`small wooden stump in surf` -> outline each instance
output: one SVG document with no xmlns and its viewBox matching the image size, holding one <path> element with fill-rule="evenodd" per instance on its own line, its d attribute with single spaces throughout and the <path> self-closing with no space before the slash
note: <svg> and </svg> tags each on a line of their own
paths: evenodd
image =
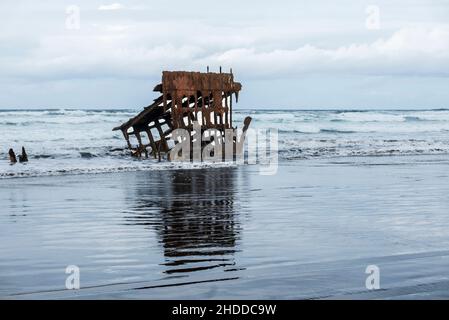
<svg viewBox="0 0 449 320">
<path fill-rule="evenodd" d="M 28 162 L 28 157 L 24 147 L 22 147 L 22 153 L 23 154 L 19 155 L 19 162 L 23 163 L 24 162 Z"/>
<path fill-rule="evenodd" d="M 12 148 L 10 149 L 9 150 L 9 157 L 11 164 L 17 163 L 17 159 L 15 154 Z"/>
</svg>

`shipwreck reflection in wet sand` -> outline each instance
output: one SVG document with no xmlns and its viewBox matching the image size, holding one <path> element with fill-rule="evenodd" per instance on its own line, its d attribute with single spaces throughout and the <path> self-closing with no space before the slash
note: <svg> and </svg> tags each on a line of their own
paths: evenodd
<svg viewBox="0 0 449 320">
<path fill-rule="evenodd" d="M 194 272 L 220 268 L 224 271 L 231 271 L 242 270 L 236 264 L 234 255 L 238 250 L 237 248 L 241 230 L 236 208 L 236 200 L 238 196 L 235 186 L 238 173 L 235 168 L 223 168 L 219 169 L 162 171 L 142 174 L 136 186 L 133 210 L 131 214 L 127 213 L 126 220 L 127 224 L 146 226 L 156 231 L 157 237 L 163 248 L 164 260 L 161 264 L 166 267 L 164 273 L 171 275 L 184 275 Z"/>
</svg>

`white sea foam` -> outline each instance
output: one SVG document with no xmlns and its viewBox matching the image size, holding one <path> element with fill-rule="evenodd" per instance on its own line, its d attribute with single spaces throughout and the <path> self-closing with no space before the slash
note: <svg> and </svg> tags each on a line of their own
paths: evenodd
<svg viewBox="0 0 449 320">
<path fill-rule="evenodd" d="M 198 163 L 176 162 L 158 162 L 152 159 L 139 160 L 122 158 L 123 159 L 105 158 L 92 160 L 88 159 L 43 159 L 38 161 L 34 161 L 24 164 L 9 165 L 7 168 L 3 166 L 0 172 L 0 179 L 23 177 L 51 176 L 85 174 L 94 174 L 120 172 L 141 171 L 176 170 L 189 170 L 209 168 L 231 167 L 237 164 L 229 162 L 213 163 Z"/>
</svg>

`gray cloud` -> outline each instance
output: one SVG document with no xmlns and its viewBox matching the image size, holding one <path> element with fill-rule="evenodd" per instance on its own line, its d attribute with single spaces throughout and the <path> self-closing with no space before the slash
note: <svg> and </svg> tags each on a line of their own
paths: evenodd
<svg viewBox="0 0 449 320">
<path fill-rule="evenodd" d="M 115 88 L 118 83 L 130 91 L 139 82 L 158 78 L 163 69 L 181 69 L 204 70 L 207 64 L 216 71 L 220 65 L 227 69 L 231 67 L 250 87 L 260 89 L 276 79 L 283 79 L 304 86 L 304 78 L 308 76 L 313 83 L 318 75 L 325 79 L 321 84 L 321 93 L 339 78 L 358 77 L 358 82 L 375 77 L 427 77 L 438 87 L 449 75 L 449 25 L 447 21 L 449 4 L 444 1 L 398 1 L 392 4 L 388 1 L 377 1 L 381 13 L 380 30 L 368 30 L 365 26 L 367 1 L 323 1 L 318 4 L 308 1 L 285 2 L 282 6 L 273 2 L 243 3 L 232 0 L 212 5 L 205 1 L 171 4 L 156 2 L 144 5 L 140 1 L 114 2 L 78 1 L 80 12 L 80 29 L 70 30 L 65 28 L 66 13 L 65 6 L 73 3 L 47 2 L 43 5 L 28 1 L 15 2 L 7 0 L 0 5 L 1 12 L 8 13 L 0 24 L 0 80 L 16 97 L 0 93 L 0 105 L 23 105 L 24 82 L 32 87 L 47 82 L 46 87 L 50 88 L 58 81 L 64 81 L 66 91 L 71 81 L 78 90 L 96 83 L 109 84 Z M 360 95 L 353 90 L 336 94 L 335 100 L 347 103 L 346 94 Z M 58 95 L 47 104 L 64 103 L 64 90 L 57 89 Z M 251 103 L 260 92 L 251 91 L 247 103 Z M 115 102 L 106 97 L 101 105 L 110 105 Z M 316 102 L 309 98 L 311 104 L 320 103 L 321 96 L 317 93 Z M 391 92 L 402 93 L 402 88 L 391 87 Z M 376 99 L 376 94 L 364 94 L 365 98 Z M 444 95 L 440 101 L 441 106 L 449 102 Z M 142 100 L 140 96 L 130 101 L 130 105 Z M 293 106 L 297 99 L 291 96 L 289 105 Z M 39 95 L 39 105 L 46 104 Z M 354 84 L 349 80 L 345 80 L 349 87 Z M 386 91 L 373 88 L 370 92 Z M 404 107 L 409 103 L 404 96 Z M 88 103 L 90 96 L 83 99 Z"/>
</svg>

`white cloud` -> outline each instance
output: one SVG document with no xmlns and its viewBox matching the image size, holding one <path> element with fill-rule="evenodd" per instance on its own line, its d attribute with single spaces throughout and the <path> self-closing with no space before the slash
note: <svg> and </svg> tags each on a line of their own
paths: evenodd
<svg viewBox="0 0 449 320">
<path fill-rule="evenodd" d="M 56 0 L 37 5 L 31 0 L 24 0 L 28 5 L 18 5 L 12 0 L 0 1 L 0 11 L 6 13 L 0 23 L 0 83 L 7 83 L 18 92 L 24 90 L 23 83 L 39 85 L 45 81 L 62 80 L 67 83 L 72 81 L 89 87 L 98 82 L 111 80 L 134 84 L 159 77 L 162 69 L 205 70 L 208 64 L 215 71 L 221 65 L 226 71 L 231 67 L 247 87 L 264 81 L 269 88 L 277 81 L 284 81 L 279 89 L 285 88 L 285 83 L 307 84 L 314 78 L 324 88 L 343 86 L 345 79 L 372 79 L 371 75 L 396 78 L 398 82 L 410 79 L 442 86 L 449 80 L 449 25 L 447 21 L 447 0 L 430 0 L 424 4 L 419 0 L 393 2 L 382 0 L 376 2 L 381 8 L 381 30 L 371 31 L 365 28 L 365 6 L 369 1 L 343 0 L 344 4 L 330 0 L 317 2 L 290 0 L 280 7 L 267 0 L 256 6 L 231 0 L 211 6 L 204 0 L 193 6 L 187 2 L 176 2 L 176 10 L 172 11 L 173 3 L 160 2 L 148 4 L 133 0 L 119 3 L 105 1 L 101 6 L 95 5 L 93 12 L 89 10 L 91 1 L 78 0 L 81 10 L 81 28 L 77 31 L 64 29 L 64 12 Z M 240 9 L 231 13 L 225 9 L 238 4 Z M 379 89 L 383 84 L 374 83 L 372 91 Z M 357 88 L 351 85 L 351 96 L 356 95 Z M 202 8 L 203 16 L 197 16 L 198 8 Z M 15 99 L 20 102 L 23 95 L 18 95 Z M 396 90 L 403 89 L 396 82 Z M 402 94 L 402 98 L 407 99 L 408 94 Z M 348 97 L 345 93 L 339 101 Z M 422 101 L 426 102 L 427 97 L 423 95 Z"/>
<path fill-rule="evenodd" d="M 99 25 L 101 26 L 96 26 L 98 27 L 105 31 L 109 32 L 113 32 L 118 33 L 123 32 L 131 28 L 127 25 Z"/>
<path fill-rule="evenodd" d="M 48 79 L 64 77 L 70 78 L 115 77 L 123 78 L 147 77 L 154 73 L 159 74 L 162 69 L 181 69 L 204 70 L 206 65 L 216 69 L 221 65 L 226 69 L 230 67 L 249 78 L 278 78 L 315 73 L 354 75 L 376 75 L 449 76 L 449 26 L 441 26 L 429 29 L 419 28 L 405 28 L 393 33 L 390 37 L 377 39 L 369 43 L 357 43 L 329 48 L 308 44 L 292 49 L 282 49 L 264 50 L 254 45 L 240 47 L 244 39 L 239 39 L 232 48 L 209 47 L 199 43 L 186 41 L 177 43 L 152 43 L 145 33 L 136 34 L 136 30 L 112 26 L 91 35 L 45 37 L 40 41 L 40 45 L 24 57 L 3 59 L 0 63 L 1 74 L 15 77 Z"/>
<path fill-rule="evenodd" d="M 298 74 L 316 72 L 329 73 L 383 75 L 442 75 L 449 76 L 449 26 L 428 29 L 414 28 L 403 28 L 386 39 L 381 38 L 370 43 L 358 43 L 332 48 L 322 48 L 308 44 L 295 49 L 277 49 L 269 51 L 258 50 L 257 48 L 237 48 L 215 54 L 202 60 L 201 64 L 213 64 L 232 65 L 237 70 L 242 70 L 247 73 L 259 76 L 293 76 Z"/>
<path fill-rule="evenodd" d="M 118 3 L 114 3 L 112 4 L 108 4 L 99 6 L 98 9 L 98 10 L 102 11 L 106 11 L 119 10 L 124 8 L 124 6 L 122 4 Z"/>
</svg>

